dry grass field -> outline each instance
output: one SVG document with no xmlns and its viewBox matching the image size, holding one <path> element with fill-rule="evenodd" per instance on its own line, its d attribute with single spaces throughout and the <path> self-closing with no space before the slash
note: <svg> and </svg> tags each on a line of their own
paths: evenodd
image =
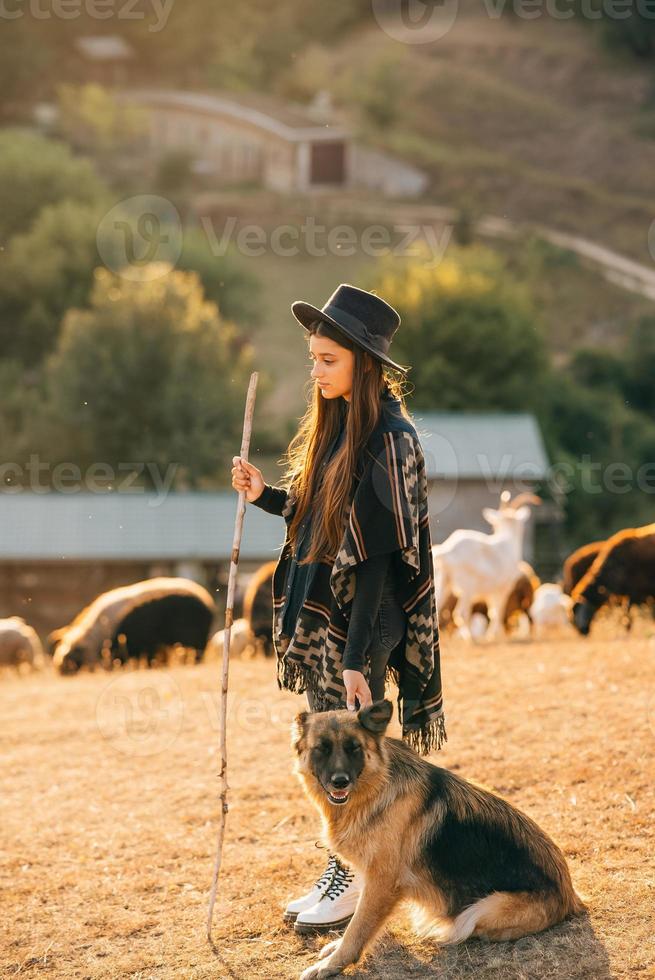
<svg viewBox="0 0 655 980">
<path fill-rule="evenodd" d="M 234 661 L 229 712 L 230 808 L 214 928 L 220 956 L 210 950 L 203 931 L 214 854 L 217 810 L 217 665 L 89 674 L 63 680 L 50 674 L 1 677 L 2 757 L 0 976 L 151 980 L 163 978 L 295 978 L 325 940 L 300 938 L 282 924 L 280 910 L 315 878 L 326 857 L 314 844 L 319 834 L 318 820 L 291 771 L 288 722 L 303 700 L 277 691 L 270 661 Z M 365 963 L 349 975 L 394 980 L 413 977 L 586 980 L 655 976 L 653 819 L 655 811 L 655 644 L 653 624 L 643 620 L 629 639 L 611 624 L 591 637 L 468 647 L 445 639 L 443 669 L 450 742 L 434 760 L 494 789 L 533 816 L 564 847 L 577 888 L 590 900 L 590 915 L 526 940 L 494 944 L 473 940 L 446 951 L 412 937 L 407 912 L 400 910 Z"/>
</svg>

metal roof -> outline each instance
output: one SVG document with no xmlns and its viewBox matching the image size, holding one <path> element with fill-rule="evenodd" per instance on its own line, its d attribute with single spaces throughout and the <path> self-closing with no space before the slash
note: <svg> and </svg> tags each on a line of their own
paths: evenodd
<svg viewBox="0 0 655 980">
<path fill-rule="evenodd" d="M 175 109 L 217 117 L 227 117 L 237 121 L 246 122 L 260 129 L 292 142 L 301 142 L 307 140 L 330 140 L 345 139 L 350 135 L 343 126 L 324 122 L 316 122 L 310 109 L 287 106 L 264 94 L 242 93 L 217 94 L 180 90 L 151 89 L 125 90 L 120 97 L 129 101 L 135 101 L 155 107 Z"/>
<path fill-rule="evenodd" d="M 125 492 L 93 493 L 0 493 L 0 559 L 47 560 L 67 559 L 72 560 L 164 560 L 225 560 L 231 554 L 238 497 L 233 490 L 211 493 L 170 492 L 166 494 Z M 244 523 L 240 553 L 242 559 L 264 560 L 276 558 L 283 543 L 285 526 L 283 518 L 269 514 L 254 506 L 249 506 Z"/>
<path fill-rule="evenodd" d="M 412 417 L 424 452 L 428 479 L 452 479 L 483 480 L 489 478 L 510 480 L 514 478 L 539 480 L 547 477 L 549 462 L 537 421 L 530 413 L 489 413 L 427 412 L 411 411 Z"/>
<path fill-rule="evenodd" d="M 231 553 L 238 497 L 234 491 L 146 493 L 137 491 L 96 493 L 84 492 L 19 493 L 0 490 L 0 560 L 227 560 Z M 547 475 L 548 461 L 537 423 L 531 414 L 471 413 L 411 413 L 424 452 L 428 479 L 486 480 L 541 479 Z M 284 540 L 285 526 L 283 519 L 250 505 L 244 522 L 240 558 L 257 561 L 277 558 Z"/>
</svg>

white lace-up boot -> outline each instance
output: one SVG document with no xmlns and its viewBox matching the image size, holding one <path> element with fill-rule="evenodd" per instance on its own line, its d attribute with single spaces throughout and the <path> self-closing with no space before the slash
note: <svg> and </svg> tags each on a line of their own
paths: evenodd
<svg viewBox="0 0 655 980">
<path fill-rule="evenodd" d="M 332 930 L 345 928 L 353 915 L 362 889 L 362 876 L 342 864 L 335 858 L 336 868 L 329 883 L 314 905 L 302 911 L 297 915 L 294 928 L 296 932 L 304 934 L 328 932 Z"/>
<path fill-rule="evenodd" d="M 290 902 L 287 906 L 284 915 L 285 921 L 294 923 L 299 913 L 314 906 L 321 897 L 332 880 L 337 868 L 338 861 L 336 855 L 330 854 L 327 866 L 324 872 L 316 881 L 308 893 L 297 899 Z"/>
</svg>

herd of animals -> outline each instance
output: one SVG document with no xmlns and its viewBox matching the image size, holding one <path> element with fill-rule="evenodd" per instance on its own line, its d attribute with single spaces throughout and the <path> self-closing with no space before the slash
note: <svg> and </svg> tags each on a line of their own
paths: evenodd
<svg viewBox="0 0 655 980">
<path fill-rule="evenodd" d="M 542 502 L 536 495 L 523 493 L 512 499 L 505 490 L 496 509 L 484 507 L 483 514 L 493 531 L 455 530 L 445 542 L 433 546 L 435 589 L 438 600 L 440 631 L 455 632 L 465 640 L 496 639 L 521 627 L 537 639 L 551 631 L 573 628 L 587 636 L 596 612 L 604 606 L 619 606 L 627 629 L 631 627 L 631 608 L 647 604 L 655 617 L 655 524 L 621 530 L 604 541 L 596 541 L 578 548 L 564 562 L 561 582 L 541 582 L 530 565 L 522 560 L 524 531 L 533 506 Z M 224 631 L 212 632 L 217 610 L 210 592 L 189 579 L 160 577 L 105 591 L 82 610 L 71 623 L 49 634 L 47 648 L 55 670 L 64 675 L 77 673 L 81 668 L 110 667 L 145 658 L 148 666 L 165 659 L 172 647 L 188 651 L 194 662 L 223 651 Z M 276 560 L 261 565 L 250 577 L 243 597 L 243 615 L 232 624 L 229 651 L 238 655 L 248 649 L 272 656 L 272 579 Z M 48 660 L 36 631 L 18 615 L 0 620 L 0 666 L 41 668 Z"/>
<path fill-rule="evenodd" d="M 529 565 L 521 560 L 525 527 L 530 517 L 530 505 L 539 505 L 542 499 L 532 493 L 523 493 L 513 498 L 504 490 L 498 509 L 484 508 L 483 515 L 492 528 L 491 535 L 472 530 L 456 530 L 444 543 L 432 547 L 441 624 L 447 629 L 452 625 L 463 638 L 470 639 L 483 632 L 488 638 L 500 638 L 521 613 L 525 614 L 530 632 L 538 636 L 553 627 L 573 625 L 581 634 L 587 635 L 597 611 L 607 605 L 619 605 L 623 610 L 626 627 L 631 628 L 631 607 L 655 604 L 655 524 L 621 530 L 606 540 L 589 543 L 574 551 L 564 562 L 561 583 L 542 583 Z"/>
</svg>

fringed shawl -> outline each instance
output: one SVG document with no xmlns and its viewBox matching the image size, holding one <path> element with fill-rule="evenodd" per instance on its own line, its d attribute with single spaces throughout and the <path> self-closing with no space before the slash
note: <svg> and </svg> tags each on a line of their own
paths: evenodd
<svg viewBox="0 0 655 980">
<path fill-rule="evenodd" d="M 385 392 L 380 421 L 364 448 L 364 465 L 347 510 L 343 537 L 335 562 L 320 561 L 300 613 L 292 638 L 282 632 L 282 611 L 291 549 L 288 532 L 297 501 L 291 487 L 282 511 L 287 527 L 286 538 L 273 577 L 273 638 L 278 660 L 278 686 L 300 693 L 310 688 L 321 711 L 347 706 L 342 676 L 342 661 L 355 585 L 354 566 L 370 557 L 391 552 L 397 596 L 407 615 L 407 628 L 403 640 L 391 653 L 387 672 L 398 685 L 398 707 L 404 740 L 423 755 L 441 747 L 446 737 L 441 681 L 439 632 L 428 509 L 428 489 L 423 452 L 414 426 L 401 413 L 399 400 Z M 364 671 L 368 682 L 369 664 Z"/>
</svg>

